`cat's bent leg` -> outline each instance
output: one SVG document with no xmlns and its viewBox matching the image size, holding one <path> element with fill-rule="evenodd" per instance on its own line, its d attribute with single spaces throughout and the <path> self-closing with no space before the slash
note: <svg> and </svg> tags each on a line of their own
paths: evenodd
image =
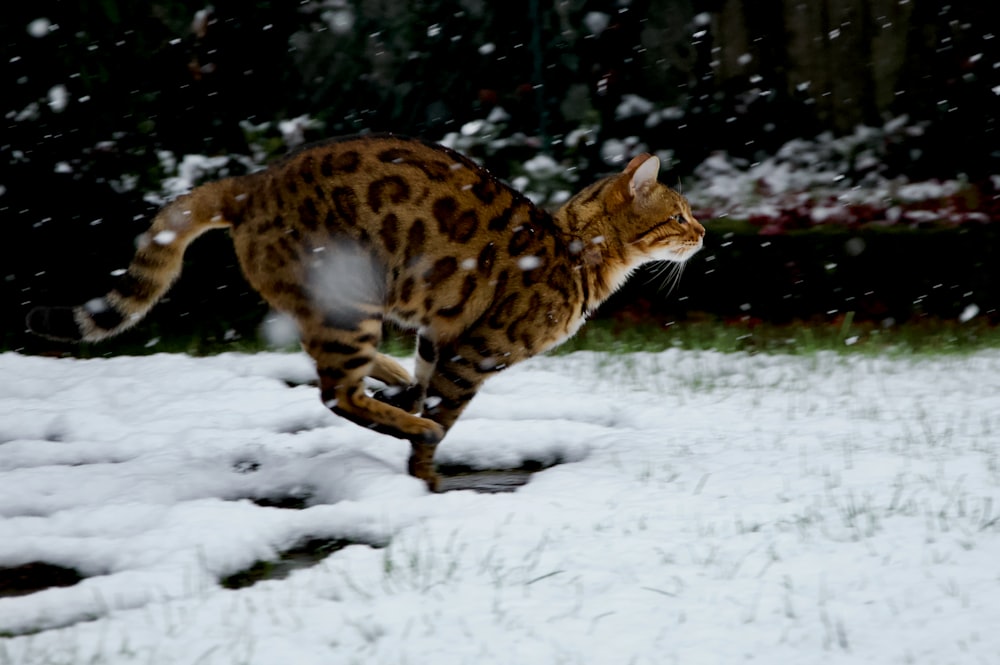
<svg viewBox="0 0 1000 665">
<path fill-rule="evenodd" d="M 419 382 L 410 377 L 409 373 L 391 358 L 382 354 L 378 354 L 375 361 L 375 365 L 370 376 L 387 384 L 386 388 L 374 392 L 373 397 L 381 401 L 413 414 L 419 412 L 423 399 L 423 389 Z"/>
<path fill-rule="evenodd" d="M 415 382 L 409 382 L 405 384 L 391 384 L 388 388 L 376 392 L 374 396 L 381 401 L 394 405 L 410 413 L 417 413 L 423 408 L 426 386 L 432 373 L 437 355 L 434 343 L 428 335 L 427 331 L 421 330 L 417 337 L 417 351 L 415 371 Z"/>
<path fill-rule="evenodd" d="M 333 412 L 355 423 L 381 433 L 412 441 L 437 442 L 444 436 L 444 429 L 433 421 L 412 415 L 401 409 L 368 396 L 364 389 L 364 377 L 385 369 L 385 361 L 376 369 L 379 356 L 376 349 L 381 330 L 381 322 L 376 319 L 359 321 L 356 329 L 348 331 L 327 327 L 316 327 L 303 341 L 303 346 L 315 361 L 320 382 L 322 400 Z"/>
<path fill-rule="evenodd" d="M 373 361 L 372 368 L 368 376 L 384 383 L 390 386 L 405 387 L 412 385 L 414 382 L 408 371 L 392 358 L 381 353 L 378 353 Z"/>
</svg>

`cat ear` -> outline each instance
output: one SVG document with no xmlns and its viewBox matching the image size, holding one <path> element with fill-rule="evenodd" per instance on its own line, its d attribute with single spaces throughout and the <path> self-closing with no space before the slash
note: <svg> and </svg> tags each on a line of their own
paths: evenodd
<svg viewBox="0 0 1000 665">
<path fill-rule="evenodd" d="M 632 198 L 647 193 L 657 182 L 658 173 L 660 166 L 660 162 L 657 157 L 644 153 L 632 159 L 625 171 L 626 174 L 631 173 L 629 185 L 629 192 Z"/>
</svg>

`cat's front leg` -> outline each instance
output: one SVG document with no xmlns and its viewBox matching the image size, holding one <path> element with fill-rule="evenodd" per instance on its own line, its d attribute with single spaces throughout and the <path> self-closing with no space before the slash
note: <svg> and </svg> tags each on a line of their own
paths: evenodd
<svg viewBox="0 0 1000 665">
<path fill-rule="evenodd" d="M 422 344 L 418 345 L 417 380 L 426 380 L 426 394 L 421 415 L 439 425 L 446 434 L 459 417 L 487 377 L 498 370 L 496 363 L 484 361 L 483 351 L 467 343 L 458 342 L 432 349 Z M 437 486 L 437 476 L 433 459 L 438 443 L 411 440 L 412 449 L 408 467 L 411 474 L 424 480 L 433 491 Z"/>
</svg>

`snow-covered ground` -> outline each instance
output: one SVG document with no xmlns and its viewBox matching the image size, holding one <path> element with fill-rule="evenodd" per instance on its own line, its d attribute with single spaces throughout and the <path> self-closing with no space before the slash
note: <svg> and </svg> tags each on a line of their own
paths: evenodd
<svg viewBox="0 0 1000 665">
<path fill-rule="evenodd" d="M 311 367 L 302 355 L 157 356 L 83 361 L 0 354 L 0 568 L 42 562 L 76 568 L 88 578 L 74 586 L 0 599 L 0 664 L 156 663 L 329 665 L 343 663 L 527 664 L 808 663 L 998 663 L 1000 647 L 1000 350 L 964 357 L 750 356 L 674 350 L 658 354 L 616 355 L 585 353 L 535 359 L 492 378 L 442 445 L 439 460 L 481 467 L 514 467 L 527 460 L 556 463 L 514 493 L 489 495 L 463 491 L 432 495 L 404 473 L 406 445 L 342 421 L 322 408 L 314 387 L 286 385 L 311 378 Z M 310 568 L 239 590 L 223 589 L 218 580 L 307 539 L 331 537 L 385 546 L 351 545 Z M 262 507 L 250 499 L 311 495 L 305 509 Z"/>
</svg>

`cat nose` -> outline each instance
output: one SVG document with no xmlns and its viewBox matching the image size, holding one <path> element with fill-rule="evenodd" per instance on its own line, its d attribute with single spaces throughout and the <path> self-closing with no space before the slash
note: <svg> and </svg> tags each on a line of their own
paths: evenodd
<svg viewBox="0 0 1000 665">
<path fill-rule="evenodd" d="M 692 219 L 692 226 L 697 235 L 702 238 L 705 236 L 705 230 L 704 226 L 697 221 Z"/>
</svg>

